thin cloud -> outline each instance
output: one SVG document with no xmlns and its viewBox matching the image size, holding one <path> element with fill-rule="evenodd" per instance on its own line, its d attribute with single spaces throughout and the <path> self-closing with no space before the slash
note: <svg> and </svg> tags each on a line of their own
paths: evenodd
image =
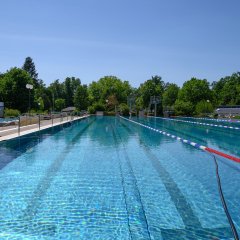
<svg viewBox="0 0 240 240">
<path fill-rule="evenodd" d="M 105 48 L 111 48 L 123 50 L 142 50 L 148 48 L 145 46 L 141 46 L 134 44 L 134 45 L 118 43 L 106 42 L 100 41 L 84 40 L 80 40 L 76 38 L 73 39 L 60 37 L 56 37 L 46 36 L 48 37 L 29 35 L 8 34 L 0 34 L 0 39 L 5 40 L 11 40 L 28 42 L 37 43 L 58 44 L 67 45 L 65 44 L 74 45 L 80 47 L 84 47 Z"/>
</svg>

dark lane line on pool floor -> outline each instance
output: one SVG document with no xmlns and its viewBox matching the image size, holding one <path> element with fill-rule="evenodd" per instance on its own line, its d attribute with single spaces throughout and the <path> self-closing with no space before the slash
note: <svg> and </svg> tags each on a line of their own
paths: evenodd
<svg viewBox="0 0 240 240">
<path fill-rule="evenodd" d="M 64 125 L 69 126 L 73 126 L 68 123 L 65 123 L 62 125 L 54 126 L 54 127 L 50 129 L 45 129 L 39 132 L 35 132 L 27 135 L 20 136 L 20 137 L 0 142 L 0 170 L 7 166 L 10 163 L 15 159 L 23 154 L 47 138 L 60 131 L 64 129 L 67 129 Z M 78 120 L 77 122 L 72 123 L 73 125 L 78 124 Z M 79 119 L 79 122 L 83 121 L 83 119 Z M 51 134 L 48 133 L 50 132 Z"/>
<path fill-rule="evenodd" d="M 118 157 L 120 170 L 121 174 L 124 194 L 126 206 L 126 208 L 128 215 L 129 230 L 131 234 L 131 238 L 135 239 L 138 238 L 139 240 L 139 234 L 141 234 L 144 240 L 145 239 L 152 239 L 149 231 L 149 227 L 144 207 L 141 198 L 140 192 L 138 187 L 136 178 L 135 176 L 124 146 L 123 147 L 124 159 L 125 157 L 127 168 L 127 173 L 123 174 L 122 162 L 120 156 L 120 150 L 118 146 L 118 142 L 119 143 L 123 144 L 121 137 L 117 130 L 115 131 L 113 126 L 111 124 L 111 128 Z M 127 187 L 133 187 L 132 191 L 134 191 L 135 200 L 136 202 L 133 206 L 132 202 L 132 197 L 130 203 L 128 203 L 129 194 L 128 192 L 128 196 L 126 192 Z M 137 215 L 138 219 L 142 225 L 141 232 L 136 223 L 133 216 L 134 216 Z M 138 207 L 136 210 L 136 204 L 137 202 Z"/>
<path fill-rule="evenodd" d="M 28 205 L 24 211 L 23 215 L 19 216 L 17 220 L 11 223 L 11 228 L 16 229 L 20 232 L 30 232 L 32 233 L 37 232 L 41 234 L 42 232 L 48 235 L 54 235 L 56 230 L 56 226 L 51 224 L 46 225 L 43 223 L 36 221 L 37 222 L 32 222 L 33 219 L 37 214 L 39 206 L 41 203 L 42 197 L 44 196 L 51 185 L 51 183 L 58 172 L 71 149 L 77 141 L 82 135 L 92 124 L 96 120 L 94 119 L 89 123 L 82 129 L 77 134 L 68 144 L 63 150 L 60 156 L 58 156 L 54 162 L 50 166 L 46 172 L 45 176 L 42 178 L 32 196 L 31 202 Z M 10 227 L 10 224 L 6 224 Z M 70 144 L 72 146 L 69 148 Z"/>
<path fill-rule="evenodd" d="M 164 229 L 160 228 L 163 239 L 174 240 L 176 239 L 176 236 L 178 236 L 182 239 L 195 239 L 200 236 L 204 239 L 209 239 L 209 237 L 215 237 L 220 238 L 225 237 L 229 238 L 232 237 L 231 229 L 229 227 L 215 228 L 216 229 L 203 228 L 198 218 L 194 213 L 190 205 L 181 191 L 166 169 L 161 165 L 160 161 L 156 155 L 152 153 L 149 147 L 145 144 L 140 137 L 140 142 L 142 145 L 146 155 L 150 160 L 153 166 L 157 172 L 165 187 L 169 194 L 185 225 L 185 229 Z M 121 122 L 124 127 L 128 133 L 132 133 L 132 130 L 125 124 Z"/>
</svg>

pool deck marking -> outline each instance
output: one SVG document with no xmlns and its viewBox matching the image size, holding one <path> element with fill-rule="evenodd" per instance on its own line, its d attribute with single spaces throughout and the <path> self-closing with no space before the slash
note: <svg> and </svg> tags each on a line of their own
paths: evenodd
<svg viewBox="0 0 240 240">
<path fill-rule="evenodd" d="M 239 120 L 231 119 L 225 120 L 227 119 L 220 119 L 208 118 L 204 118 L 190 117 L 172 117 L 175 118 L 183 118 L 190 119 L 203 120 L 207 120 L 219 122 L 223 122 L 236 123 L 240 123 L 240 122 Z"/>
<path fill-rule="evenodd" d="M 223 125 L 220 125 L 208 123 L 196 122 L 184 120 L 173 119 L 171 118 L 157 117 L 147 116 L 150 118 L 157 118 L 169 121 L 173 121 L 177 122 L 188 123 L 199 125 L 205 126 L 216 127 L 235 130 L 240 130 L 240 127 L 235 127 Z"/>
<path fill-rule="evenodd" d="M 231 238 L 232 234 L 230 228 L 226 227 L 214 228 L 215 229 L 205 228 L 202 227 L 200 221 L 196 215 L 195 215 L 193 210 L 191 206 L 178 186 L 169 173 L 162 165 L 158 158 L 155 154 L 151 152 L 150 148 L 140 139 L 140 141 L 148 158 L 150 159 L 153 166 L 158 174 L 170 196 L 172 201 L 174 204 L 178 212 L 182 219 L 186 229 L 168 229 L 160 228 L 163 239 L 176 239 L 176 232 L 180 238 L 181 235 L 181 238 L 194 239 L 196 233 L 200 235 L 205 239 L 212 237 L 216 237 L 221 238 L 223 233 L 227 235 L 223 237 Z M 128 132 L 133 131 L 127 127 L 125 124 L 121 123 L 125 128 Z M 170 234 L 173 238 L 169 238 Z"/>
<path fill-rule="evenodd" d="M 203 146 L 197 143 L 179 137 L 168 133 L 164 131 L 156 129 L 146 125 L 132 120 L 121 116 L 119 117 L 121 118 L 131 122 L 141 126 L 143 127 L 159 133 L 163 135 L 165 135 L 177 140 L 181 141 L 182 142 L 192 146 L 198 149 L 200 149 L 207 152 L 213 153 L 220 156 L 236 162 L 239 163 L 240 163 L 240 158 L 230 155 L 227 154 L 216 150 L 205 146 Z"/>
<path fill-rule="evenodd" d="M 43 130 L 48 129 L 52 127 L 58 126 L 62 125 L 66 123 L 70 123 L 81 119 L 87 118 L 91 115 L 85 115 L 87 116 L 78 117 L 72 120 L 67 120 L 60 122 L 52 124 L 54 125 L 50 124 L 46 125 L 41 127 L 39 131 L 39 129 L 38 127 L 33 129 L 27 130 L 23 132 L 22 131 L 19 137 L 18 133 L 11 134 L 4 136 L 0 137 L 0 142 L 3 141 L 4 141 L 20 137 L 26 135 L 36 132 L 36 133 Z M 23 127 L 29 127 L 30 125 L 26 126 Z"/>
</svg>

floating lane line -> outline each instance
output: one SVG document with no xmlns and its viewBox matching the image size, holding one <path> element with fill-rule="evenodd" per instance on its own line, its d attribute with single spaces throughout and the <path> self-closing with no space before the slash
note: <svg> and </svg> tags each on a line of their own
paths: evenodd
<svg viewBox="0 0 240 240">
<path fill-rule="evenodd" d="M 235 127 L 223 125 L 220 125 L 208 123 L 196 122 L 191 121 L 183 120 L 168 118 L 161 117 L 157 117 L 147 116 L 150 118 L 159 118 L 165 120 L 172 121 L 181 122 L 194 124 L 199 125 L 207 126 L 216 127 L 223 128 L 227 129 L 240 130 L 240 127 Z"/>
<path fill-rule="evenodd" d="M 208 118 L 204 118 L 190 117 L 173 117 L 176 118 L 181 118 L 192 119 L 203 120 L 207 120 L 221 122 L 237 123 L 240 123 L 240 122 L 239 120 L 231 119 L 225 120 L 227 119 L 220 119 Z"/>
<path fill-rule="evenodd" d="M 220 156 L 236 162 L 239 163 L 240 163 L 240 158 L 230 155 L 227 154 L 216 150 L 199 144 L 182 138 L 158 129 L 156 129 L 146 125 L 133 120 L 120 116 L 120 118 L 121 118 L 128 121 L 136 124 L 143 127 L 148 129 L 159 133 L 163 135 L 168 136 L 172 138 L 182 142 L 186 144 L 190 145 L 198 149 L 208 152 L 213 153 Z"/>
</svg>

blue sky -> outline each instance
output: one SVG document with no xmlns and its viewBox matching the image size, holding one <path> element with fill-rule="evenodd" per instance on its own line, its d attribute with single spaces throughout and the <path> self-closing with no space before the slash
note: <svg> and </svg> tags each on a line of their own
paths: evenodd
<svg viewBox="0 0 240 240">
<path fill-rule="evenodd" d="M 155 75 L 160 75 L 164 81 L 175 82 L 180 86 L 192 77 L 205 78 L 211 82 L 240 70 L 240 0 L 234 0 L 227 1 L 221 0 L 113 0 L 45 0 L 38 1 L 30 0 L 9 0 L 0 2 L 0 72 L 5 72 L 11 67 L 21 67 L 27 55 L 32 57 L 40 77 L 47 85 L 56 79 L 64 80 L 68 76 L 80 77 L 82 83 L 89 84 L 92 80 L 96 81 L 101 77 L 108 75 L 115 75 L 123 80 L 127 80 L 136 88 L 141 83 Z"/>
</svg>

